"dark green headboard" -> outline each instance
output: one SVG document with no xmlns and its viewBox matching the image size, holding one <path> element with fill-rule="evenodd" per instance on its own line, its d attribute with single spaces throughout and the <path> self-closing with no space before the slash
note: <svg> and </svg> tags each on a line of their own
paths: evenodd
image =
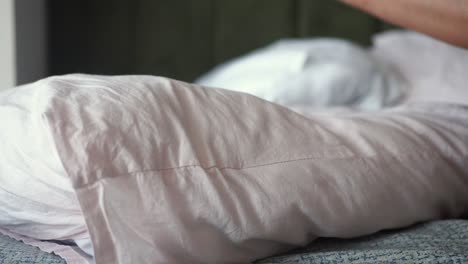
<svg viewBox="0 0 468 264">
<path fill-rule="evenodd" d="M 349 39 L 364 45 L 369 44 L 371 35 L 386 28 L 384 24 L 373 18 L 333 0 L 132 0 L 66 0 L 49 0 L 49 75 L 76 72 L 103 74 L 143 74 L 162 75 L 187 81 L 191 81 L 217 64 L 226 60 L 267 44 L 280 38 L 293 37 L 333 36 Z"/>
</svg>

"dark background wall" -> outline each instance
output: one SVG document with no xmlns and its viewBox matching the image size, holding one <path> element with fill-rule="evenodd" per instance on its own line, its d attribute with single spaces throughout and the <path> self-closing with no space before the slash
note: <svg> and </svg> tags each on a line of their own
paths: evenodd
<svg viewBox="0 0 468 264">
<path fill-rule="evenodd" d="M 48 16 L 48 63 L 49 75 L 77 72 L 101 74 L 145 74 L 160 75 L 190 81 L 219 63 L 267 44 L 280 38 L 330 36 L 348 39 L 364 45 L 368 45 L 373 34 L 386 28 L 386 25 L 371 17 L 335 1 L 325 0 L 163 0 L 69 0 L 65 1 L 49 0 L 47 4 Z"/>
<path fill-rule="evenodd" d="M 46 4 L 46 0 L 14 0 L 15 26 L 15 36 L 16 78 L 16 83 L 21 84 L 37 80 L 48 74 L 47 66 L 48 62 L 47 49 L 47 23 L 45 22 L 47 15 Z"/>
</svg>

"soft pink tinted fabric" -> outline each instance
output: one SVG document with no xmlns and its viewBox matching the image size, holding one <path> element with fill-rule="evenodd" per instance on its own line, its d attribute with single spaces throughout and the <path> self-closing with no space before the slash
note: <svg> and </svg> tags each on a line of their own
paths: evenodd
<svg viewBox="0 0 468 264">
<path fill-rule="evenodd" d="M 71 75 L 46 79 L 37 84 L 37 98 L 48 102 L 41 110 L 54 140 L 63 165 L 72 182 L 83 211 L 94 244 L 96 263 L 245 263 L 308 243 L 317 237 L 350 237 L 368 234 L 384 229 L 405 226 L 416 222 L 447 217 L 459 217 L 468 211 L 468 124 L 466 107 L 446 104 L 436 104 L 408 106 L 370 114 L 365 113 L 306 117 L 279 106 L 245 94 L 201 87 L 163 78 L 146 76 L 128 76 L 110 77 L 79 75 Z"/>
</svg>

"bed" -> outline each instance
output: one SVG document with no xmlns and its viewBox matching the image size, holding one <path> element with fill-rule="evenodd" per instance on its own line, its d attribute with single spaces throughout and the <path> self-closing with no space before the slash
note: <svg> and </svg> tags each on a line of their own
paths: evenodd
<svg viewBox="0 0 468 264">
<path fill-rule="evenodd" d="M 107 76 L 72 74 L 52 77 L 2 93 L 0 113 L 6 125 L 2 131 L 0 166 L 4 175 L 0 202 L 2 229 L 36 238 L 22 241 L 43 246 L 48 243 L 47 251 L 66 257 L 57 241 L 73 241 L 84 251 L 94 255 L 97 263 L 151 262 L 155 260 L 170 263 L 247 263 L 311 243 L 305 250 L 262 261 L 302 261 L 333 258 L 361 261 L 370 258 L 404 258 L 424 255 L 424 259 L 448 257 L 457 261 L 466 257 L 466 221 L 428 222 L 443 218 L 455 219 L 467 215 L 466 164 L 468 129 L 466 118 L 468 107 L 459 104 L 435 103 L 418 103 L 372 112 L 304 116 L 289 109 L 248 94 L 199 86 L 161 77 L 136 75 L 126 76 Z M 423 221 L 428 223 L 411 228 L 364 237 L 378 231 L 408 226 Z M 353 240 L 323 239 L 327 237 L 346 238 L 363 237 Z M 450 248 L 438 247 L 450 240 Z M 392 253 L 383 257 L 382 250 Z M 417 245 L 425 249 L 411 247 Z"/>
<path fill-rule="evenodd" d="M 255 261 L 259 264 L 304 264 L 321 263 L 325 264 L 338 263 L 462 263 L 468 262 L 468 220 L 445 220 L 419 224 L 404 229 L 387 231 L 360 238 L 346 240 L 322 238 L 302 249 L 298 249 L 285 254 Z M 43 252 L 36 248 L 20 242 L 7 236 L 0 234 L 0 263 L 38 263 L 62 264 L 66 262 L 57 255 Z"/>
<path fill-rule="evenodd" d="M 51 49 L 50 62 L 51 74 L 75 72 L 119 74 L 140 73 L 168 76 L 183 80 L 191 81 L 219 63 L 277 39 L 285 37 L 324 36 L 346 37 L 362 44 L 368 44 L 372 35 L 388 26 L 336 3 L 310 3 L 306 1 L 283 1 L 231 2 L 225 6 L 205 0 L 196 6 L 179 1 L 169 4 L 152 1 L 141 1 L 136 5 L 120 2 L 110 4 L 78 1 L 71 7 L 64 7 L 62 3 L 51 1 Z M 255 263 L 298 263 L 376 263 L 380 262 L 401 263 L 464 263 L 468 261 L 468 220 L 459 219 L 434 221 L 416 224 L 404 229 L 389 230 L 353 239 L 320 238 L 305 247 L 272 257 L 256 260 Z M 0 263 L 66 263 L 60 256 L 45 252 L 5 235 L 0 235 Z M 268 20 L 277 25 L 259 35 L 255 34 L 255 27 L 242 26 L 254 30 L 244 36 L 240 35 L 238 25 L 232 21 L 244 21 L 246 16 L 238 16 L 246 10 L 258 10 L 268 5 Z M 84 13 L 93 21 L 100 21 L 103 14 L 114 13 L 99 27 L 84 30 L 73 18 L 73 14 Z M 201 23 L 211 23 L 211 18 L 223 21 L 206 33 L 192 21 L 201 18 Z M 178 31 L 163 25 L 174 23 L 172 17 L 158 20 L 171 12 L 183 17 L 174 26 Z M 264 22 L 251 16 L 248 22 L 261 28 Z M 100 39 L 112 40 L 117 44 L 109 49 Z M 233 44 L 235 38 L 247 40 L 240 45 Z M 84 183 L 77 177 L 73 179 L 78 186 Z M 68 30 L 70 26 L 76 30 L 71 37 Z M 70 81 L 65 77 L 54 84 Z M 201 39 L 196 32 L 209 35 Z M 187 49 L 187 43 L 191 43 L 195 50 Z M 86 49 L 81 47 L 83 40 L 87 40 Z M 140 29 L 133 33 L 131 29 L 139 25 Z M 341 23 L 333 22 L 338 15 Z M 161 41 L 160 34 L 169 36 Z M 161 16 L 153 16 L 153 12 L 159 12 Z M 132 244 L 130 239 L 121 243 Z M 68 53 L 70 49 L 76 50 L 73 54 Z M 173 11 L 181 9 L 185 11 L 178 13 Z M 339 150 L 347 155 L 346 150 Z M 128 30 L 120 30 L 123 26 Z M 132 39 L 128 34 L 134 34 Z M 181 49 L 184 56 L 180 56 Z"/>
</svg>

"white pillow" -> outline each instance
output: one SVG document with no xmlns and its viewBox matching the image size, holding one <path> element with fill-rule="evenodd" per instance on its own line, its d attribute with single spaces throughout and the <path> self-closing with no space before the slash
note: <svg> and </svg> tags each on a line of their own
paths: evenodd
<svg viewBox="0 0 468 264">
<path fill-rule="evenodd" d="M 41 85 L 38 83 L 4 91 L 0 93 L 0 119 L 2 123 L 0 134 L 0 226 L 18 234 L 24 235 L 41 240 L 53 240 L 81 238 L 88 237 L 86 228 L 79 204 L 74 191 L 56 150 L 52 135 L 45 122 L 42 111 L 48 99 L 41 97 Z"/>
<path fill-rule="evenodd" d="M 346 106 L 368 110 L 375 110 L 398 103 L 404 95 L 406 88 L 405 80 L 388 65 L 374 58 L 364 49 L 348 41 L 337 39 L 318 39 L 282 40 L 238 58 L 225 63 L 199 78 L 196 82 L 205 86 L 218 87 L 252 94 L 273 102 L 292 107 L 308 107 L 321 108 L 333 106 Z"/>
<path fill-rule="evenodd" d="M 71 179 L 85 216 L 93 242 L 97 263 L 245 263 L 307 244 L 317 237 L 353 237 L 433 219 L 460 216 L 468 210 L 468 171 L 466 163 L 468 156 L 468 109 L 462 106 L 437 104 L 404 107 L 380 112 L 306 117 L 250 95 L 217 89 L 209 89 L 168 79 L 148 76 L 125 76 L 113 77 L 73 75 L 46 79 L 40 83 L 36 96 L 45 100 L 37 108 L 51 134 L 65 169 Z"/>
<path fill-rule="evenodd" d="M 456 47 L 422 34 L 409 31 L 396 30 L 379 34 L 374 37 L 374 46 L 372 50 L 373 55 L 378 58 L 391 64 L 400 71 L 409 82 L 409 91 L 405 102 L 424 101 L 441 101 L 457 103 L 468 104 L 468 91 L 467 87 L 468 79 L 468 50 Z"/>
</svg>

